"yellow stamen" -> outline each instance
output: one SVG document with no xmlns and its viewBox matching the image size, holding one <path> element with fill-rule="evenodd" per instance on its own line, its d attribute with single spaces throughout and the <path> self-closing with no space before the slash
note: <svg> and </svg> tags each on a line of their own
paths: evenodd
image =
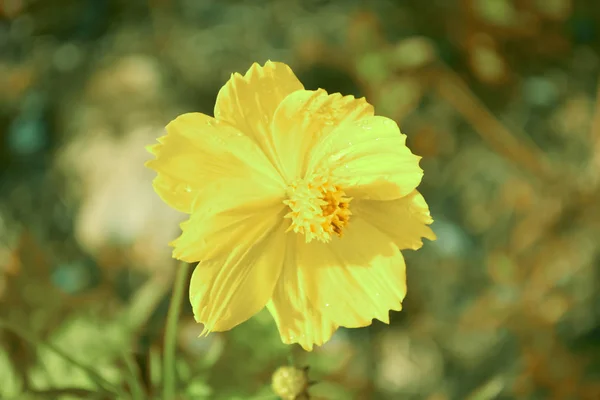
<svg viewBox="0 0 600 400">
<path fill-rule="evenodd" d="M 292 231 L 305 235 L 307 244 L 315 239 L 325 243 L 329 242 L 334 234 L 342 237 L 343 229 L 348 223 L 351 213 L 349 209 L 349 204 L 352 198 L 346 197 L 345 193 L 339 186 L 335 185 L 326 177 L 319 175 L 314 175 L 294 182 L 288 186 L 288 198 L 283 202 L 292 210 L 284 216 L 291 219 L 291 224 L 287 231 Z"/>
</svg>

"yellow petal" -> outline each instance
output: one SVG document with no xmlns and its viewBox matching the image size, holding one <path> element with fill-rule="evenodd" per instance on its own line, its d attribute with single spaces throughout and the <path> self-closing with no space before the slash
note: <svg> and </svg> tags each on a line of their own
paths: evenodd
<svg viewBox="0 0 600 400">
<path fill-rule="evenodd" d="M 284 216 L 287 211 L 283 203 L 283 194 L 277 194 L 267 195 L 261 191 L 256 189 L 257 183 L 246 181 L 237 181 L 235 187 L 206 201 L 203 205 L 198 207 L 188 220 L 180 224 L 183 232 L 180 237 L 169 244 L 174 247 L 173 254 L 174 258 L 188 262 L 207 261 L 213 259 L 226 257 L 233 246 L 244 246 L 256 242 L 261 235 L 284 222 Z"/>
<path fill-rule="evenodd" d="M 311 242 L 298 245 L 298 260 L 310 302 L 338 325 L 353 328 L 370 325 L 374 317 L 389 324 L 389 310 L 401 310 L 406 291 L 405 263 L 402 255 L 391 239 L 360 218 L 353 216 L 350 224 L 346 227 L 342 238 L 336 238 L 327 244 Z"/>
<path fill-rule="evenodd" d="M 288 236 L 287 252 L 283 268 L 271 300 L 266 305 L 275 320 L 283 342 L 287 344 L 298 343 L 307 351 L 312 351 L 314 345 L 320 346 L 329 340 L 338 327 L 332 321 L 317 309 L 312 306 L 308 300 L 304 283 L 306 279 L 298 267 L 296 260 L 296 244 L 297 238 L 293 236 Z"/>
<path fill-rule="evenodd" d="M 306 174 L 306 161 L 309 150 L 321 139 L 326 136 L 336 127 L 368 116 L 372 116 L 374 112 L 373 107 L 363 99 L 356 99 L 352 96 L 343 96 L 338 93 L 328 95 L 325 90 L 320 89 L 316 91 L 303 90 L 294 92 L 285 98 L 276 110 L 271 129 L 274 143 L 285 178 L 290 180 Z"/>
<path fill-rule="evenodd" d="M 283 223 L 272 225 L 273 218 L 269 218 L 262 212 L 239 222 L 237 226 L 227 225 L 217 225 L 224 231 L 214 234 L 222 239 L 228 236 L 227 251 L 213 252 L 212 257 L 199 263 L 194 271 L 190 285 L 190 300 L 196 321 L 205 324 L 204 332 L 228 330 L 245 321 L 264 308 L 271 296 L 281 271 L 285 254 L 285 227 Z"/>
<path fill-rule="evenodd" d="M 270 133 L 270 125 L 276 109 L 284 98 L 294 91 L 303 89 L 303 86 L 288 66 L 282 63 L 267 61 L 264 67 L 254 63 L 244 76 L 237 73 L 233 74 L 229 80 L 218 93 L 214 112 L 217 119 L 231 124 L 256 142 L 273 163 L 275 159 L 274 147 Z"/>
<path fill-rule="evenodd" d="M 358 121 L 340 126 L 318 143 L 310 154 L 309 171 L 325 170 L 330 172 L 335 180 L 336 184 L 341 185 L 349 196 L 357 198 L 380 200 L 389 200 L 399 198 L 408 194 L 416 188 L 421 180 L 423 172 L 419 166 L 420 157 L 414 155 L 406 146 L 406 136 L 401 134 L 397 124 L 391 119 L 379 116 L 365 117 Z"/>
<path fill-rule="evenodd" d="M 192 203 L 200 204 L 206 199 L 212 186 L 214 192 L 222 189 L 227 190 L 228 185 L 226 181 L 230 179 L 249 180 L 260 183 L 263 191 L 281 190 L 283 184 L 279 175 L 260 149 L 254 142 L 234 128 L 201 113 L 188 113 L 180 116 L 166 126 L 167 134 L 158 139 L 159 143 L 147 149 L 157 157 L 145 164 L 159 173 L 153 183 L 156 192 L 168 204 L 181 212 L 192 213 Z"/>
<path fill-rule="evenodd" d="M 434 233 L 427 225 L 432 223 L 433 219 L 431 218 L 428 206 L 423 197 L 419 192 L 415 190 L 410 194 L 399 199 L 387 201 L 367 200 L 356 200 L 352 202 L 352 210 L 355 215 L 368 221 L 382 232 L 389 236 L 400 249 L 410 249 L 417 250 L 423 245 L 422 238 L 424 237 L 430 240 L 437 239 Z"/>
</svg>

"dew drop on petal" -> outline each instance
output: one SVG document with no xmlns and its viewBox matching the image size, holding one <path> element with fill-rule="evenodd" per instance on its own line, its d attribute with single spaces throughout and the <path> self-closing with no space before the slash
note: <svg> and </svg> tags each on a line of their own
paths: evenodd
<svg viewBox="0 0 600 400">
<path fill-rule="evenodd" d="M 174 194 L 179 194 L 182 192 L 191 192 L 191 188 L 188 184 L 184 183 L 180 183 L 175 186 L 174 191 L 173 189 Z"/>
<path fill-rule="evenodd" d="M 331 155 L 329 158 L 329 162 L 332 163 L 336 163 L 341 160 L 342 156 L 343 157 L 340 153 L 338 153 Z"/>
</svg>

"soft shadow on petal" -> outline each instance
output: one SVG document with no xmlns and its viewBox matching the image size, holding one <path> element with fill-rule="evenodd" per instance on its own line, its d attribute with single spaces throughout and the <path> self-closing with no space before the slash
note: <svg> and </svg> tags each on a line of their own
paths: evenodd
<svg viewBox="0 0 600 400">
<path fill-rule="evenodd" d="M 218 93 L 214 112 L 217 119 L 231 124 L 256 142 L 269 158 L 274 163 L 274 147 L 270 133 L 270 125 L 276 109 L 284 98 L 291 93 L 304 88 L 290 68 L 285 63 L 267 61 L 264 67 L 254 63 L 244 76 L 234 72 L 229 80 Z"/>
<path fill-rule="evenodd" d="M 436 236 L 429 226 L 433 221 L 430 215 L 429 208 L 423 197 L 419 192 L 415 190 L 410 194 L 399 199 L 387 201 L 367 200 L 356 200 L 352 202 L 352 210 L 355 215 L 366 220 L 391 238 L 400 250 L 407 249 L 416 250 L 423 246 L 422 238 L 426 238 L 430 240 L 435 240 Z"/>
<path fill-rule="evenodd" d="M 285 224 L 271 225 L 269 220 L 261 219 L 261 214 L 240 222 L 228 239 L 228 251 L 217 254 L 213 257 L 199 263 L 194 271 L 190 285 L 190 300 L 196 321 L 205 324 L 204 332 L 228 330 L 247 320 L 262 309 L 271 297 L 282 268 L 285 252 Z"/>
<path fill-rule="evenodd" d="M 193 213 L 188 220 L 180 224 L 183 233 L 169 244 L 174 247 L 173 254 L 174 258 L 188 262 L 206 261 L 215 258 L 226 257 L 232 247 L 240 244 L 256 242 L 258 235 L 270 230 L 284 221 L 285 207 L 281 196 L 268 196 L 256 190 L 256 186 L 251 182 L 238 181 L 236 186 L 225 195 L 218 196 L 216 194 Z"/>
<path fill-rule="evenodd" d="M 283 342 L 287 344 L 298 343 L 307 351 L 312 351 L 314 345 L 320 346 L 329 340 L 337 328 L 335 324 L 319 310 L 315 308 L 310 304 L 304 287 L 307 277 L 303 276 L 296 263 L 296 244 L 297 238 L 293 236 L 288 236 L 287 252 L 283 268 L 271 300 L 267 303 L 267 307 L 275 320 Z"/>
<path fill-rule="evenodd" d="M 217 185 L 227 191 L 227 180 L 233 179 L 254 181 L 266 192 L 282 190 L 283 184 L 277 172 L 255 143 L 230 125 L 217 122 L 214 118 L 198 113 L 189 113 L 180 116 L 166 126 L 167 134 L 157 140 L 160 142 L 147 148 L 156 158 L 147 162 L 146 166 L 156 171 L 158 175 L 153 182 L 153 186 L 161 198 L 169 205 L 182 212 L 191 213 L 193 203 L 202 204 L 212 185 Z"/>
<path fill-rule="evenodd" d="M 337 127 L 353 121 L 373 115 L 374 111 L 372 106 L 363 98 L 357 99 L 352 96 L 343 96 L 338 93 L 329 95 L 325 90 L 320 89 L 315 91 L 304 90 L 295 92 L 286 97 L 280 104 L 275 113 L 271 129 L 277 156 L 282 167 L 284 176 L 288 180 L 304 176 L 306 172 L 306 160 L 310 149 L 320 140 Z"/>
<path fill-rule="evenodd" d="M 391 119 L 379 116 L 365 117 L 358 121 L 340 126 L 316 145 L 310 154 L 309 171 L 322 170 L 330 171 L 337 184 L 342 186 L 348 195 L 357 198 L 380 200 L 387 200 L 396 199 L 406 195 L 413 191 L 419 184 L 423 175 L 423 171 L 419 166 L 420 157 L 413 155 L 406 145 L 406 136 L 401 133 L 396 123 Z"/>
<path fill-rule="evenodd" d="M 402 310 L 402 301 L 406 294 L 406 284 L 405 263 L 402 255 L 390 238 L 363 220 L 354 216 L 344 231 L 344 237 L 336 238 L 327 244 L 311 242 L 298 247 L 299 267 L 305 279 L 307 296 L 313 305 L 328 316 L 338 325 L 351 328 L 363 327 L 371 324 L 373 317 L 389 324 L 389 310 Z"/>
</svg>

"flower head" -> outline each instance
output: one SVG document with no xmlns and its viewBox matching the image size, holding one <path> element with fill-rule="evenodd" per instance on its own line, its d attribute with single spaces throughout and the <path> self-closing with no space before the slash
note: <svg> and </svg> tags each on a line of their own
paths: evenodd
<svg viewBox="0 0 600 400">
<path fill-rule="evenodd" d="M 190 283 L 190 299 L 196 320 L 204 324 L 206 332 L 228 330 L 245 321 L 266 306 L 274 318 L 284 343 L 298 343 L 307 350 L 326 342 L 338 327 L 363 327 L 371 324 L 373 318 L 389 323 L 389 310 L 401 310 L 406 291 L 405 263 L 400 250 L 421 248 L 423 237 L 433 240 L 435 236 L 428 226 L 432 221 L 426 201 L 416 189 L 423 175 L 418 157 L 411 153 L 396 123 L 388 118 L 374 115 L 373 107 L 363 99 L 305 89 L 287 65 L 269 61 L 263 67 L 255 63 L 244 76 L 234 73 L 216 97 L 215 118 L 199 113 L 183 114 L 167 125 L 167 133 L 148 149 L 156 156 L 146 164 L 158 173 L 154 181 L 154 189 L 168 205 L 191 216 L 181 226 L 183 234 L 172 243 L 174 257 L 189 262 L 198 262 Z"/>
<path fill-rule="evenodd" d="M 272 378 L 271 386 L 275 394 L 284 400 L 293 400 L 308 399 L 307 391 L 311 383 L 309 382 L 307 374 L 308 370 L 307 368 L 301 369 L 291 366 L 284 366 L 279 368 L 273 373 Z"/>
</svg>

